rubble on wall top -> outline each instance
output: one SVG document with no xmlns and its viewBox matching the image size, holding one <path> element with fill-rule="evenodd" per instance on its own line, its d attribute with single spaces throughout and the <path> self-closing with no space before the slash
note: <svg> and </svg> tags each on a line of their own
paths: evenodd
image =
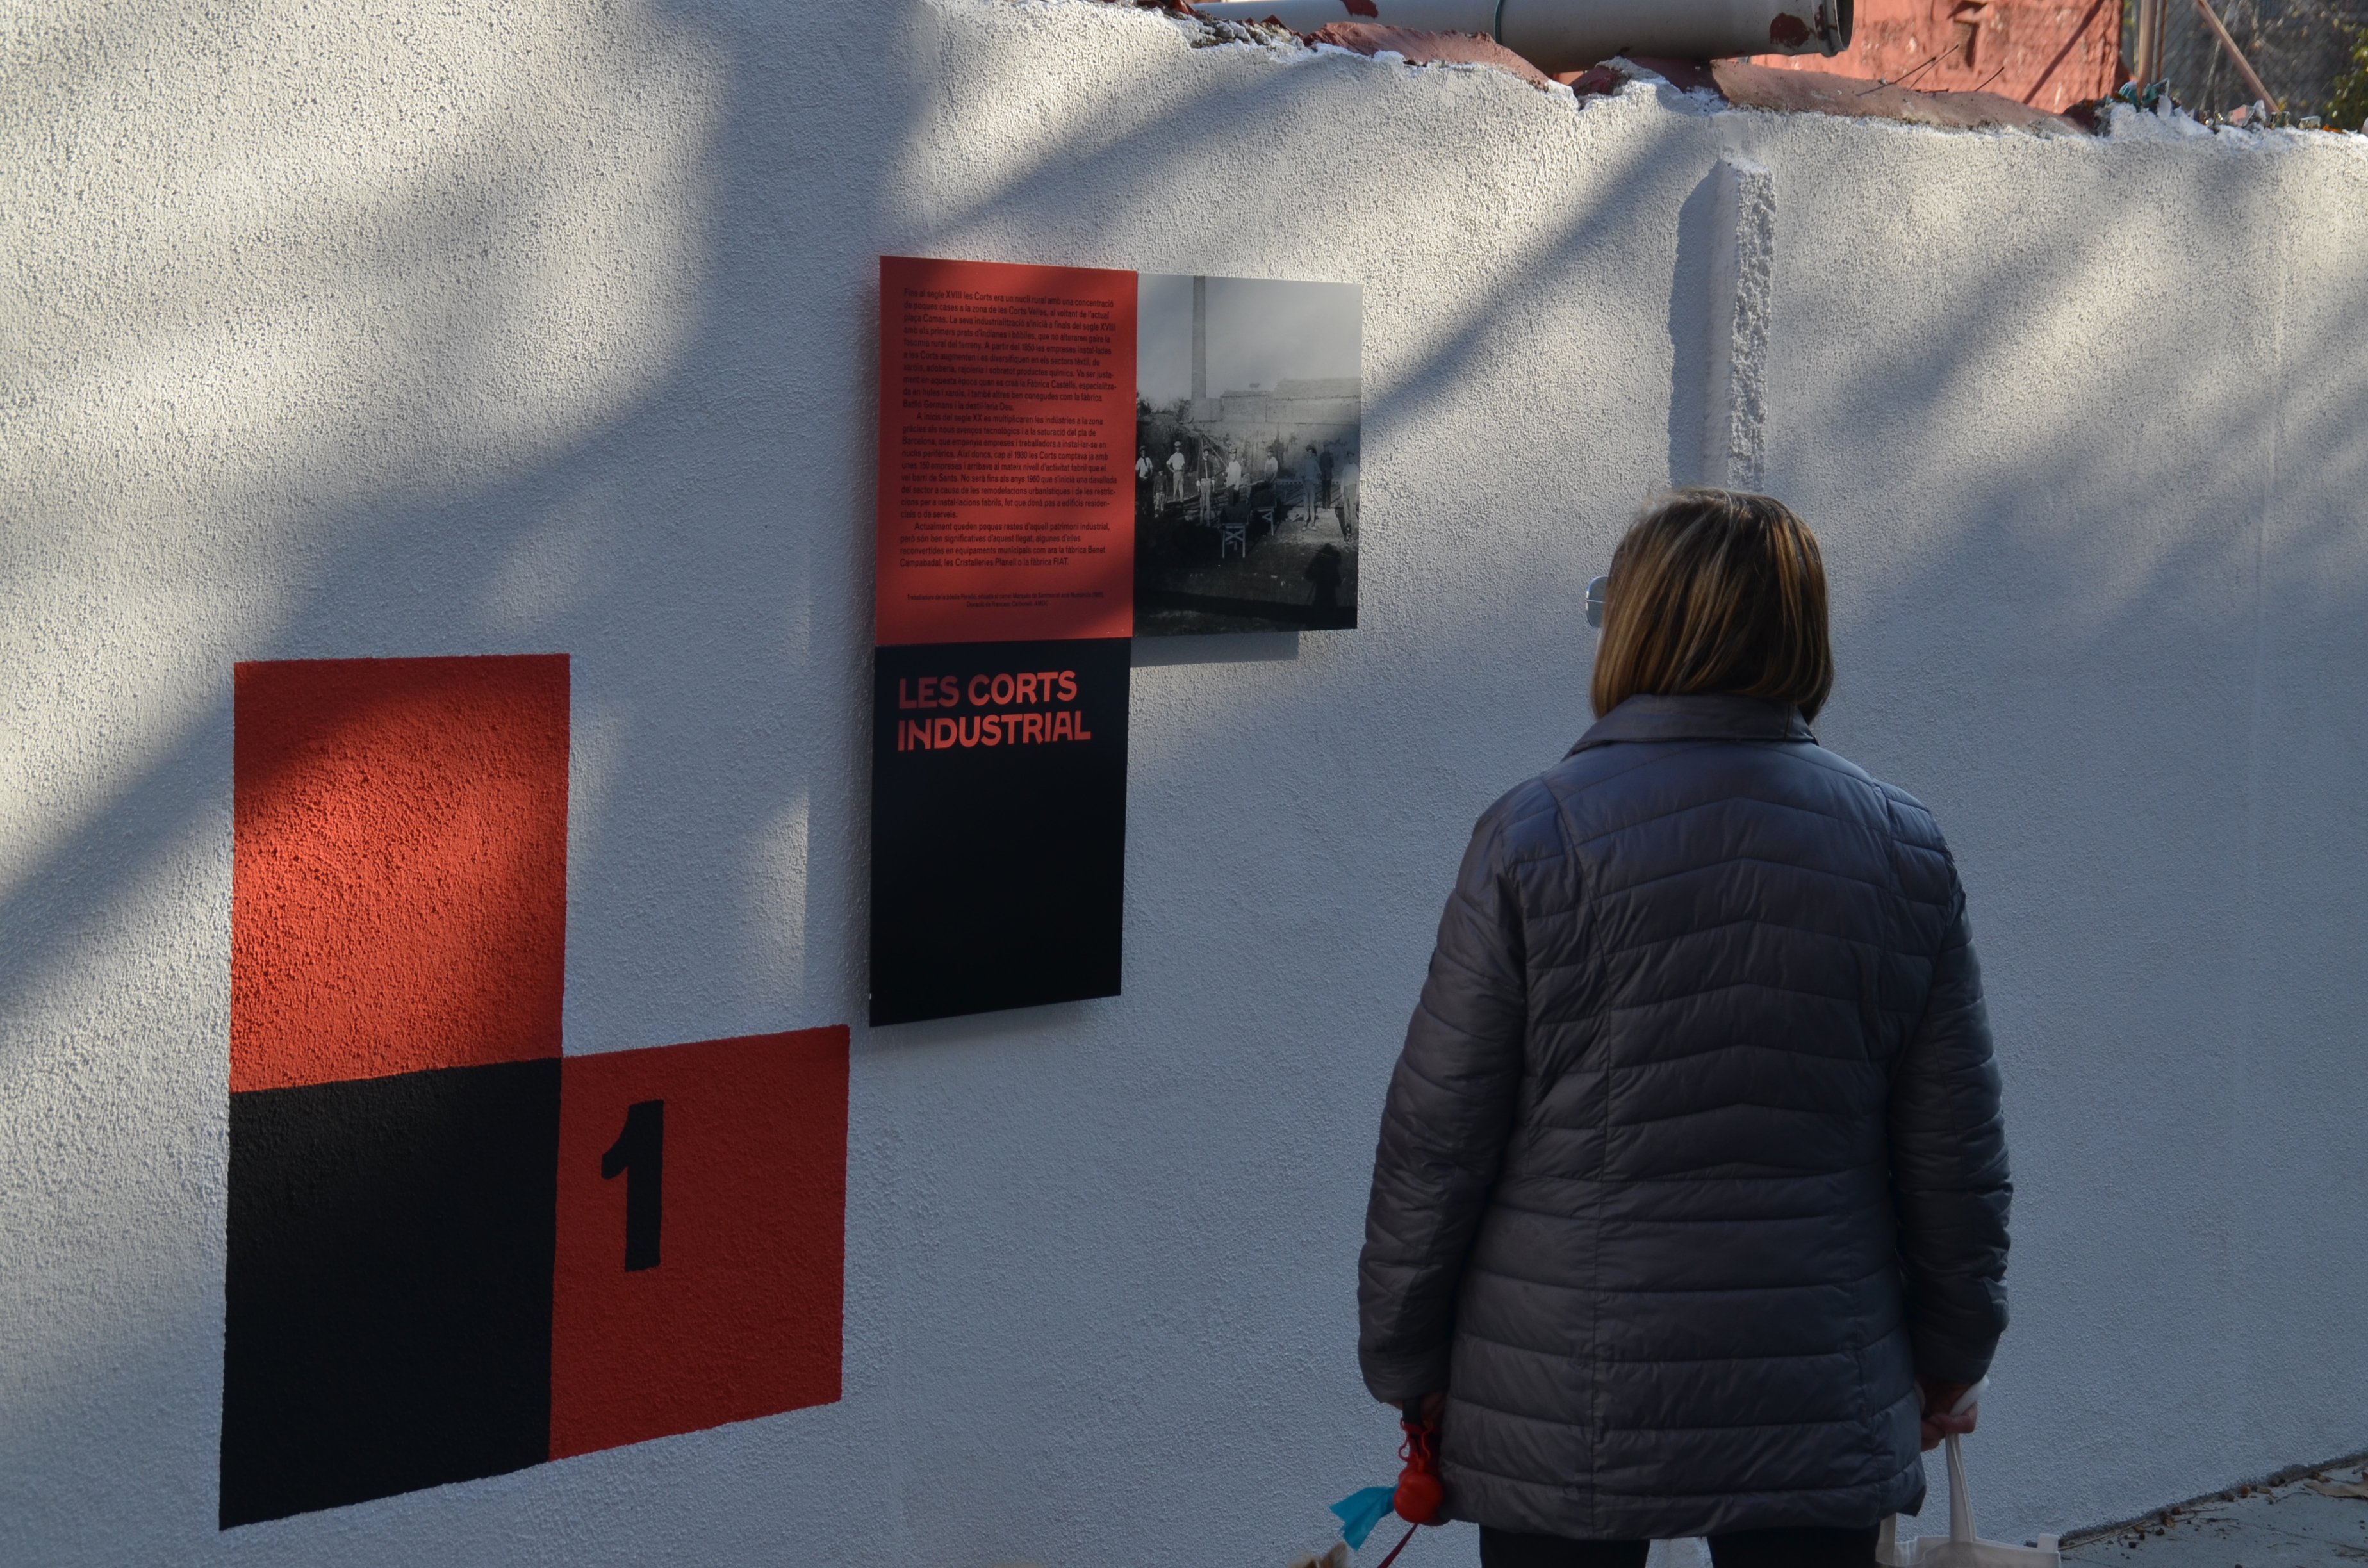
<svg viewBox="0 0 2368 1568">
<path fill-rule="evenodd" d="M 1526 59 L 1484 35 L 1432 32 L 1367 22 L 1333 22 L 1305 37 L 1310 43 L 1342 48 L 1369 56 L 1385 52 L 1396 53 L 1412 64 L 1461 63 L 1494 66 L 1543 87 L 1554 80 Z"/>
<path fill-rule="evenodd" d="M 1659 80 L 1709 106 L 1884 120 L 1941 129 L 2018 131 L 2040 135 L 2163 133 L 2187 138 L 2232 130 L 2298 141 L 2325 133 L 2307 120 L 2295 130 L 2242 112 L 2199 121 L 2167 98 L 2129 89 L 2055 113 L 1998 93 L 1980 90 L 1930 90 L 1820 70 L 1790 62 L 1776 67 L 1743 59 L 1682 60 L 1650 57 L 1616 58 L 1585 70 L 1550 74 L 1485 33 L 1435 31 L 1360 19 L 1334 20 L 1310 32 L 1295 32 L 1274 20 L 1247 21 L 1204 17 L 1185 0 L 1100 0 L 1105 3 L 1159 10 L 1191 27 L 1203 45 L 1236 43 L 1337 49 L 1417 66 L 1448 65 L 1497 69 L 1541 88 L 1565 86 L 1583 98 L 1616 95 L 1633 82 Z M 1341 0 L 1349 11 L 1373 7 Z"/>
<path fill-rule="evenodd" d="M 1618 67 L 1624 64 L 1660 75 L 1680 89 L 1707 90 L 1730 106 L 1772 111 L 1887 119 L 1946 129 L 2014 128 L 2042 133 L 2080 133 L 2087 128 L 2066 115 L 2040 109 L 1998 94 L 1975 90 L 1924 90 L 1828 72 L 1774 68 L 1736 60 L 1703 62 L 1642 60 L 1600 66 L 1571 83 L 1576 91 L 1613 91 L 1625 74 Z"/>
<path fill-rule="evenodd" d="M 1195 18 L 1215 41 L 1279 42 L 1291 38 L 1313 46 L 1339 48 L 1368 56 L 1393 54 L 1411 64 L 1471 64 L 1495 67 L 1542 87 L 1560 83 L 1582 97 L 1615 95 L 1629 80 L 1656 76 L 1680 90 L 1703 94 L 1726 106 L 1775 111 L 1890 119 L 1946 129 L 2011 128 L 2047 133 L 2077 133 L 2086 128 L 2066 116 L 2030 107 L 1998 94 L 1976 91 L 1926 91 L 1815 70 L 1772 68 L 1738 60 L 1687 61 L 1645 57 L 1613 60 L 1588 69 L 1549 76 L 1523 57 L 1485 35 L 1427 31 L 1367 21 L 1333 22 L 1310 34 L 1293 34 L 1276 26 Z"/>
</svg>

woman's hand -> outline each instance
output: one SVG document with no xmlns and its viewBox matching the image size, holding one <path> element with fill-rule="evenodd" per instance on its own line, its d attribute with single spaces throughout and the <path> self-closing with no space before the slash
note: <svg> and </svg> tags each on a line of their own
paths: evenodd
<svg viewBox="0 0 2368 1568">
<path fill-rule="evenodd" d="M 1918 1379 L 1918 1386 L 1921 1399 L 1921 1448 L 1926 1452 L 1936 1449 L 1948 1435 L 1965 1435 L 1975 1431 L 1978 1415 L 1978 1403 L 1960 1415 L 1948 1414 L 1973 1385 L 1968 1383 L 1948 1383 Z"/>
<path fill-rule="evenodd" d="M 1443 1412 L 1447 1396 L 1445 1390 L 1440 1390 L 1419 1397 L 1417 1401 L 1391 1402 L 1403 1415 L 1410 1405 L 1415 1407 L 1421 1420 L 1433 1425 L 1439 1422 Z"/>
</svg>

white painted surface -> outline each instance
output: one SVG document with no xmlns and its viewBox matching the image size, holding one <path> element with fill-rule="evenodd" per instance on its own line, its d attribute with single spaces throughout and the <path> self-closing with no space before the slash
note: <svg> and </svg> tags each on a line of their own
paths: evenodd
<svg viewBox="0 0 2368 1568">
<path fill-rule="evenodd" d="M 1704 450 L 1698 472 L 1686 473 L 1673 458 L 1671 483 L 1693 483 L 1760 492 L 1765 484 L 1766 383 L 1770 323 L 1772 312 L 1775 212 L 1774 180 L 1770 171 L 1735 154 L 1723 155 L 1712 169 L 1712 223 Z"/>
<path fill-rule="evenodd" d="M 1768 168 L 1776 199 L 1764 403 L 1767 476 L 1827 541 L 1843 673 L 1825 736 L 1935 806 L 1963 861 L 1997 1015 L 2018 1180 L 2013 1327 L 1971 1464 L 1991 1533 L 2016 1540 L 2368 1444 L 2368 1074 L 2361 1073 L 2368 763 L 2367 149 L 2134 130 L 2100 143 L 1721 113 L 1643 89 L 1585 107 L 1494 74 L 1237 47 L 1195 51 L 1156 13 L 988 1 L 47 4 L 0 14 L 0 1538 L 27 1563 L 1277 1563 L 1326 1540 L 1326 1502 L 1389 1474 L 1394 1429 L 1355 1379 L 1351 1270 L 1379 1097 L 1468 823 L 1501 789 L 1554 760 L 1587 722 L 1582 591 L 1636 503 L 1704 445 L 1710 171 L 1727 153 Z M 856 1037 L 844 1403 L 223 1536 L 213 1529 L 222 1244 L 232 660 L 564 649 L 576 659 L 568 1048 L 589 1051 L 860 1017 L 874 255 L 891 251 L 1363 282 L 1368 322 L 1366 630 L 1246 643 L 1138 672 L 1123 998 Z M 1412 1568 L 1471 1559 L 1463 1530 L 1408 1553 Z"/>
</svg>

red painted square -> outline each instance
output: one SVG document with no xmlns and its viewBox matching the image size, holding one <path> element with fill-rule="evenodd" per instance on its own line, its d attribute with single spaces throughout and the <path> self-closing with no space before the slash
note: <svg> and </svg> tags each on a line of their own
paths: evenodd
<svg viewBox="0 0 2368 1568">
<path fill-rule="evenodd" d="M 558 1055 L 564 955 L 569 671 L 565 655 L 248 662 L 235 666 L 231 1088 L 248 1091 Z"/>
<path fill-rule="evenodd" d="M 563 1067 L 550 1452 L 556 1459 L 839 1399 L 849 1031 L 839 1027 L 566 1059 Z M 634 1187 L 655 1164 L 662 1200 L 635 1213 Z M 661 1156 L 651 1161 L 649 1126 L 662 1124 Z M 661 1101 L 663 1113 L 633 1110 Z"/>
</svg>

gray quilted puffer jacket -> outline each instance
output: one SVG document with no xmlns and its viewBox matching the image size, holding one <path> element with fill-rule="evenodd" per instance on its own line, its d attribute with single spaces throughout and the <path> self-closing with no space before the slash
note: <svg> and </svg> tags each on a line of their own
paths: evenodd
<svg viewBox="0 0 2368 1568">
<path fill-rule="evenodd" d="M 1508 1529 L 1583 1539 L 1663 1539 L 1776 1527 L 1861 1528 L 1923 1502 L 1916 1378 L 1978 1380 L 2004 1327 L 2009 1180 L 1996 1071 L 1961 885 L 1934 820 L 1916 801 L 1820 747 L 1794 711 L 1748 698 L 1634 697 L 1591 728 L 1562 764 L 1500 800 L 1477 824 L 1387 1096 L 1360 1263 L 1360 1362 L 1371 1392 L 1395 1403 L 1445 1387 L 1440 1465 L 1452 1517 Z"/>
</svg>

